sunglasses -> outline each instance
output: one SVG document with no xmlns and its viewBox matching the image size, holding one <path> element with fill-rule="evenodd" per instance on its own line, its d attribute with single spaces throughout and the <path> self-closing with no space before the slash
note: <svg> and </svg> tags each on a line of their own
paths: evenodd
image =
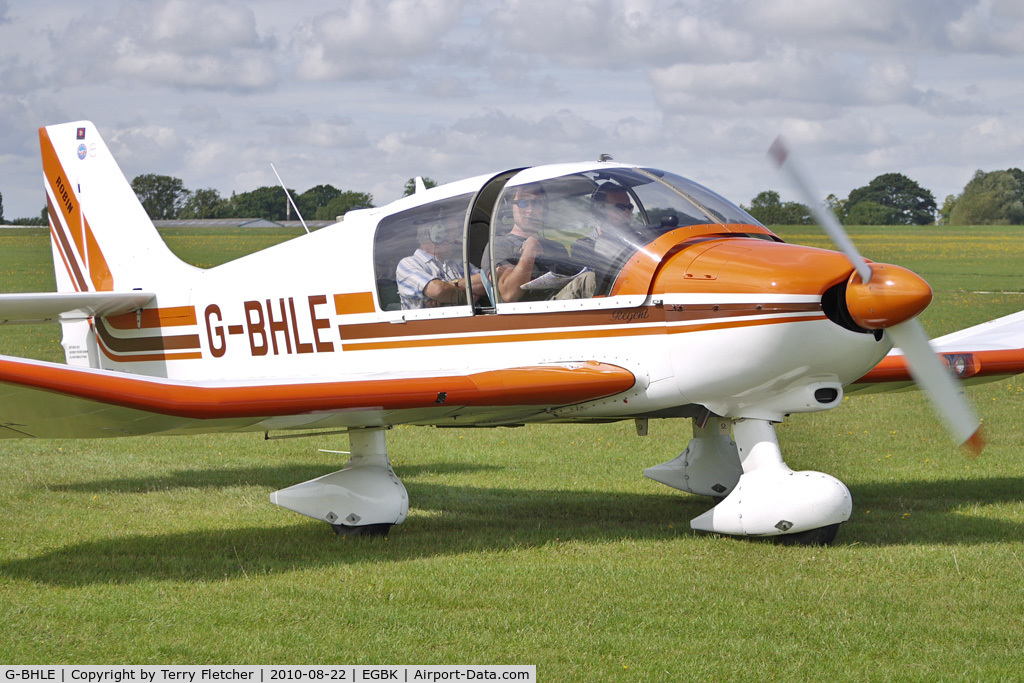
<svg viewBox="0 0 1024 683">
<path fill-rule="evenodd" d="M 542 206 L 546 204 L 546 200 L 542 199 L 520 199 L 513 201 L 513 205 L 521 209 L 530 207 L 538 205 Z"/>
<path fill-rule="evenodd" d="M 618 203 L 613 205 L 605 205 L 610 208 L 614 208 L 621 211 L 631 213 L 635 207 L 629 203 Z"/>
</svg>

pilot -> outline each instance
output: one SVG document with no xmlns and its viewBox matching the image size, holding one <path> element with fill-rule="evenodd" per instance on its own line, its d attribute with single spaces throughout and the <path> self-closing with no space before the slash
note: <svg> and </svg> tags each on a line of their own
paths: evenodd
<svg viewBox="0 0 1024 683">
<path fill-rule="evenodd" d="M 595 250 L 597 241 L 603 234 L 629 231 L 632 224 L 632 215 L 634 208 L 628 193 L 622 186 L 610 181 L 606 181 L 596 188 L 591 195 L 591 205 L 596 223 L 594 229 L 589 235 L 574 242 L 571 248 L 572 257 L 575 262 L 596 268 L 600 265 Z"/>
<path fill-rule="evenodd" d="M 513 226 L 508 234 L 495 237 L 490 249 L 485 249 L 482 266 L 485 273 L 489 268 L 489 261 L 492 253 L 497 269 L 497 287 L 501 302 L 510 302 L 534 300 L 580 298 L 592 296 L 594 288 L 593 273 L 588 272 L 571 279 L 567 284 L 560 282 L 550 289 L 540 288 L 530 288 L 528 284 L 536 280 L 559 264 L 571 264 L 566 246 L 541 236 L 547 214 L 547 194 L 539 183 L 513 187 L 511 199 Z"/>
<path fill-rule="evenodd" d="M 460 215 L 451 214 L 422 221 L 417 225 L 417 236 L 420 246 L 413 254 L 401 260 L 396 269 L 396 276 L 402 309 L 417 309 L 460 304 L 466 304 L 466 280 L 462 263 Z M 471 266 L 470 282 L 474 299 L 485 292 L 478 269 Z"/>
</svg>

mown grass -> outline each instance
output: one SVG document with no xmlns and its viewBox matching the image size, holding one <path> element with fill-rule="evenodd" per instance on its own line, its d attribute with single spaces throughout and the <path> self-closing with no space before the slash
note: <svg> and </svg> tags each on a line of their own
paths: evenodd
<svg viewBox="0 0 1024 683">
<path fill-rule="evenodd" d="M 1024 414 L 1024 382 L 1014 379 L 968 390 L 990 433 L 990 446 L 979 461 L 966 460 L 948 441 L 917 393 L 855 397 L 828 413 L 795 416 L 778 430 L 790 466 L 829 472 L 848 483 L 856 505 L 834 548 L 799 548 L 695 534 L 687 522 L 708 507 L 706 500 L 673 491 L 640 476 L 643 468 L 673 458 L 690 438 L 687 420 L 652 421 L 650 437 L 636 438 L 631 423 L 460 431 L 399 427 L 388 433 L 389 451 L 411 497 L 410 519 L 385 539 L 335 539 L 326 526 L 270 505 L 268 492 L 337 469 L 340 457 L 316 449 L 345 449 L 345 437 L 264 442 L 254 435 L 72 441 L 0 441 L 0 663 L 534 663 L 541 681 L 800 680 L 1014 680 L 1019 677 L 1024 565 L 1020 414 Z M 1023 241 L 1014 229 L 932 229 L 856 229 L 854 237 L 868 258 L 908 265 L 934 284 L 937 298 L 923 320 L 934 336 L 1021 308 Z M 40 245 L 1 243 L 2 290 L 42 288 L 50 262 L 44 232 Z M 241 237 L 204 235 L 193 242 L 210 262 L 235 256 Z M 779 229 L 787 240 L 826 246 L 810 229 Z M 0 348 L 8 354 L 27 342 L 0 326 Z M 42 337 L 30 351 L 52 356 Z"/>
</svg>

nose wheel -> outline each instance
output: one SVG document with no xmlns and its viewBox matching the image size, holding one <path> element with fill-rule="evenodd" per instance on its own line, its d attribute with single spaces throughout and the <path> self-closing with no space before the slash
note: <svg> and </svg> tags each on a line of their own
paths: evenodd
<svg viewBox="0 0 1024 683">
<path fill-rule="evenodd" d="M 793 534 L 786 534 L 774 537 L 775 542 L 781 545 L 794 546 L 829 546 L 833 544 L 838 534 L 840 524 L 836 523 L 831 525 Z"/>
<path fill-rule="evenodd" d="M 678 489 L 713 497 L 716 503 L 714 507 L 691 521 L 692 529 L 731 535 L 754 537 L 770 537 L 786 545 L 829 545 L 835 541 L 840 523 L 849 519 L 852 509 L 852 497 L 844 484 L 830 475 L 808 471 L 794 472 L 783 461 L 775 433 L 774 423 L 768 420 L 747 418 L 736 419 L 714 418 L 704 425 L 694 425 L 693 437 L 685 452 L 672 461 L 649 469 L 644 473 L 649 477 Z"/>
<path fill-rule="evenodd" d="M 332 529 L 337 536 L 344 537 L 386 537 L 394 525 L 392 524 L 383 523 L 381 524 L 372 524 L 359 526 L 355 526 L 343 524 L 333 524 Z"/>
</svg>

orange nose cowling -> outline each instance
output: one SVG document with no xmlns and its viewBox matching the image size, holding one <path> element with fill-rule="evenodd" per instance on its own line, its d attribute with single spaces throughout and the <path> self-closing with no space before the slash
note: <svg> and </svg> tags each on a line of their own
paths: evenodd
<svg viewBox="0 0 1024 683">
<path fill-rule="evenodd" d="M 848 310 L 856 323 L 863 328 L 871 330 L 887 328 L 913 318 L 926 308 L 932 299 L 932 289 L 920 276 L 902 267 L 887 264 L 871 263 L 871 279 L 866 285 L 856 271 L 850 277 L 847 284 L 846 301 Z"/>
</svg>

